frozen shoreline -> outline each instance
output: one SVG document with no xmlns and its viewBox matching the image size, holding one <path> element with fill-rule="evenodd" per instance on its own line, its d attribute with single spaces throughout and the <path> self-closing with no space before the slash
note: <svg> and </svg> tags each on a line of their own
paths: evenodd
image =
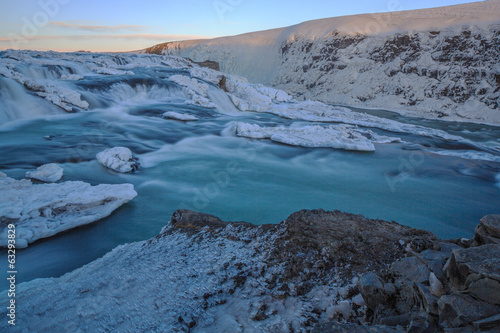
<svg viewBox="0 0 500 333">
<path fill-rule="evenodd" d="M 12 331 L 21 332 L 37 330 L 74 331 L 82 327 L 95 331 L 111 330 L 138 331 L 234 331 L 238 329 L 254 329 L 258 331 L 303 331 L 321 332 L 329 328 L 352 330 L 371 327 L 388 330 L 415 327 L 488 327 L 495 324 L 493 314 L 500 309 L 500 298 L 484 298 L 485 287 L 461 286 L 455 268 L 460 264 L 487 277 L 477 281 L 486 282 L 495 277 L 498 267 L 475 266 L 475 262 L 498 262 L 499 247 L 490 242 L 500 242 L 500 216 L 489 215 L 481 220 L 473 240 L 442 241 L 428 231 L 412 229 L 398 224 L 337 211 L 303 210 L 295 213 L 279 224 L 257 226 L 243 222 L 224 222 L 215 216 L 179 209 L 157 236 L 145 241 L 119 246 L 105 256 L 59 278 L 39 279 L 18 285 L 19 319 Z M 472 311 L 463 317 L 460 312 L 461 302 L 466 302 Z M 479 300 L 455 291 L 457 287 L 469 289 Z M 1 293 L 0 300 L 6 299 L 6 293 Z"/>
</svg>

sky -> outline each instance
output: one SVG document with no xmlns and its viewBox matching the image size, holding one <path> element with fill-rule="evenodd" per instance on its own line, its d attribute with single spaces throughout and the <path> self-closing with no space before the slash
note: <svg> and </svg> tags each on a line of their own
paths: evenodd
<svg viewBox="0 0 500 333">
<path fill-rule="evenodd" d="M 475 1 L 433 0 L 353 0 L 349 1 L 317 0 L 129 0 L 0 0 L 0 50 L 12 49 L 23 49 L 65 51 L 76 51 L 81 50 L 105 52 L 129 51 L 142 49 L 157 44 L 170 41 L 226 36 L 293 25 L 304 21 L 337 16 L 427 8 L 465 3 Z"/>
</svg>

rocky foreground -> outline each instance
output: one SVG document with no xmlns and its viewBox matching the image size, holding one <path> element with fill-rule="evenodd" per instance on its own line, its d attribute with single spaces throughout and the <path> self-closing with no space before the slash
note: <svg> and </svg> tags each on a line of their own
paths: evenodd
<svg viewBox="0 0 500 333">
<path fill-rule="evenodd" d="M 417 230 L 398 224 L 335 211 L 303 210 L 295 213 L 279 224 L 257 226 L 243 222 L 224 222 L 214 216 L 179 209 L 159 235 L 147 241 L 120 246 L 100 259 L 59 278 L 36 280 L 18 285 L 18 321 L 11 331 L 87 331 L 148 332 L 182 331 L 197 332 L 445 332 L 498 331 L 500 327 L 500 215 L 484 216 L 476 230 L 474 240 L 442 241 L 428 231 Z"/>
</svg>

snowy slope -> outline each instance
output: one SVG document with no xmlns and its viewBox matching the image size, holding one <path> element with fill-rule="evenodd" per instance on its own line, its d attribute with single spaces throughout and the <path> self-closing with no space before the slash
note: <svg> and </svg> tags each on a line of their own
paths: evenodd
<svg viewBox="0 0 500 333">
<path fill-rule="evenodd" d="M 207 40 L 164 43 L 145 50 L 149 53 L 160 53 L 188 57 L 196 61 L 212 60 L 218 62 L 222 71 L 244 76 L 251 81 L 275 86 L 301 99 L 313 99 L 330 103 L 397 110 L 410 115 L 496 124 L 500 124 L 500 67 L 497 60 L 500 56 L 500 0 L 493 0 L 460 5 L 421 10 L 339 17 L 310 21 L 289 27 Z"/>
</svg>

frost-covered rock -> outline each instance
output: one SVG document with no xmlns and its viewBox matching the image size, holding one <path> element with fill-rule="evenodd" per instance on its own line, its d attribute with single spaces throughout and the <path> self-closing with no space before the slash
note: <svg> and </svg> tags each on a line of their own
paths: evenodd
<svg viewBox="0 0 500 333">
<path fill-rule="evenodd" d="M 273 141 L 296 146 L 309 147 L 325 147 L 339 149 L 363 151 L 375 151 L 374 143 L 381 143 L 400 142 L 400 139 L 396 137 L 381 136 L 369 130 L 346 125 L 332 125 L 327 127 L 317 126 L 289 127 L 277 126 L 279 127 L 262 127 L 256 124 L 240 123 L 236 123 L 235 131 L 237 136 L 258 139 L 270 139 Z"/>
<path fill-rule="evenodd" d="M 198 105 L 209 108 L 215 108 L 215 104 L 214 104 L 208 99 L 207 94 L 209 87 L 206 83 L 199 82 L 196 78 L 190 78 L 184 75 L 171 75 L 168 80 L 174 82 L 179 85 L 185 88 L 187 92 L 188 92 L 192 99 L 192 104 Z"/>
<path fill-rule="evenodd" d="M 0 202 L 0 221 L 2 221 L 0 235 L 0 247 L 7 247 L 7 223 L 13 223 L 16 227 L 16 248 L 22 248 L 39 239 L 46 238 L 66 230 L 94 222 L 108 216 L 119 207 L 133 199 L 137 194 L 131 184 L 113 185 L 104 184 L 95 186 L 82 182 L 73 181 L 56 184 L 42 184 L 34 185 L 28 180 L 17 180 L 7 177 L 0 177 L 0 191 L 2 198 Z"/>
<path fill-rule="evenodd" d="M 137 170 L 139 166 L 137 158 L 134 158 L 131 150 L 125 147 L 115 147 L 104 150 L 96 155 L 97 161 L 102 165 L 106 167 L 115 171 L 125 173 Z"/>
<path fill-rule="evenodd" d="M 38 180 L 44 182 L 50 183 L 54 183 L 58 181 L 62 178 L 63 174 L 63 168 L 54 163 L 49 163 L 51 164 L 46 164 L 39 167 L 34 171 L 30 171 L 26 172 L 25 177 Z"/>
<path fill-rule="evenodd" d="M 170 111 L 164 113 L 163 116 L 165 118 L 183 121 L 195 121 L 200 119 L 196 117 L 188 114 L 179 113 L 177 112 Z"/>
</svg>

